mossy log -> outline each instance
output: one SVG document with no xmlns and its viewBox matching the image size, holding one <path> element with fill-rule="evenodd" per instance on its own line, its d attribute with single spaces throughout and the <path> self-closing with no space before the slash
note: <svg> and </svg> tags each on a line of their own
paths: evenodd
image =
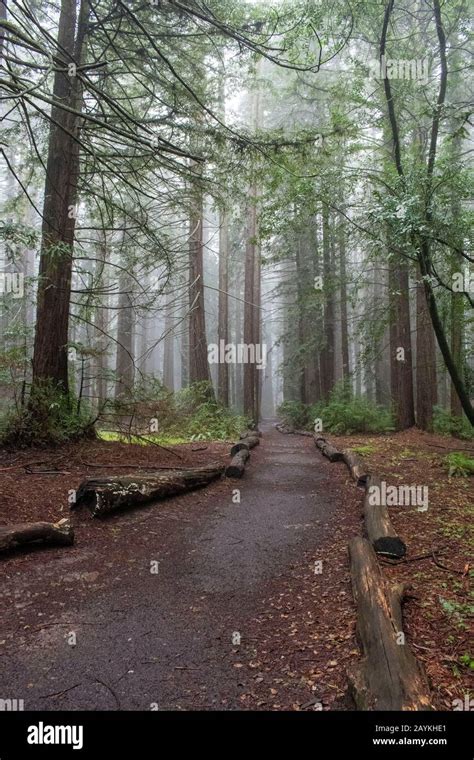
<svg viewBox="0 0 474 760">
<path fill-rule="evenodd" d="M 222 475 L 225 465 L 217 464 L 200 467 L 178 470 L 165 470 L 154 472 L 112 476 L 104 478 L 88 478 L 81 483 L 76 494 L 76 499 L 71 508 L 85 504 L 90 508 L 94 517 L 102 516 L 119 509 L 136 507 L 146 503 L 176 495 L 205 486 Z"/>
</svg>

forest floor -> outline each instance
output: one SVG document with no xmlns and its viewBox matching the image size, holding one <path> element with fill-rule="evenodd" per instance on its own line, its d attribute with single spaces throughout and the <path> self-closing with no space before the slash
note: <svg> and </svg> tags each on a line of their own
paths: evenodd
<svg viewBox="0 0 474 760">
<path fill-rule="evenodd" d="M 353 709 L 345 696 L 345 668 L 358 658 L 347 555 L 347 541 L 362 530 L 362 491 L 353 484 L 344 465 L 331 464 L 316 451 L 311 437 L 282 435 L 267 423 L 261 445 L 254 450 L 242 481 L 221 480 L 201 490 L 99 520 L 91 520 L 86 509 L 71 513 L 77 536 L 74 547 L 18 551 L 2 559 L 4 574 L 0 639 L 0 696 L 25 699 L 25 709 L 192 709 Z M 408 546 L 407 561 L 396 567 L 384 565 L 391 578 L 412 584 L 404 613 L 409 641 L 427 669 L 438 709 L 452 709 L 452 700 L 468 694 L 468 668 L 458 660 L 467 651 L 467 617 L 468 507 L 473 501 L 472 478 L 448 478 L 442 459 L 450 449 L 468 447 L 458 441 L 412 431 L 388 436 L 330 437 L 337 445 L 364 446 L 364 456 L 371 468 L 391 483 L 428 484 L 430 497 L 428 512 L 391 507 L 393 521 Z M 90 441 L 54 449 L 0 454 L 0 522 L 59 519 L 68 513 L 67 495 L 86 476 L 126 471 L 127 467 L 188 466 L 228 460 L 228 443 L 197 443 L 170 447 L 174 454 L 157 447 Z M 240 489 L 240 503 L 233 502 L 233 490 Z M 153 562 L 159 562 L 159 574 L 149 572 Z"/>
</svg>

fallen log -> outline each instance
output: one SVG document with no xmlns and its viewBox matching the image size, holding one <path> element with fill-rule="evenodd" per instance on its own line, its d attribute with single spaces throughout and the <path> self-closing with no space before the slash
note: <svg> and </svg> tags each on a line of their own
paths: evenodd
<svg viewBox="0 0 474 760">
<path fill-rule="evenodd" d="M 352 585 L 357 617 L 356 631 L 362 652 L 362 661 L 348 670 L 349 687 L 357 709 L 361 710 L 414 711 L 432 709 L 428 685 L 423 671 L 406 642 L 402 627 L 402 609 L 403 587 L 399 586 L 390 588 L 384 578 L 375 554 L 368 541 L 360 537 L 355 537 L 349 542 L 350 568 Z"/>
<path fill-rule="evenodd" d="M 373 547 L 377 553 L 391 558 L 398 559 L 402 558 L 406 553 L 406 545 L 399 537 L 395 529 L 392 524 L 387 506 L 380 504 L 381 484 L 381 479 L 372 475 L 367 478 L 365 498 L 364 499 L 364 510 L 365 528 L 369 539 Z"/>
<path fill-rule="evenodd" d="M 249 437 L 258 437 L 258 438 L 262 437 L 262 433 L 258 429 L 252 430 L 254 429 L 247 429 L 241 433 L 239 437 L 241 440 L 245 439 Z"/>
<path fill-rule="evenodd" d="M 326 458 L 328 458 L 330 462 L 342 461 L 343 457 L 342 452 L 339 451 L 333 446 L 324 438 L 320 436 L 315 435 L 314 438 L 315 444 L 316 446 Z"/>
<path fill-rule="evenodd" d="M 249 437 L 237 443 L 231 448 L 230 455 L 233 456 L 241 450 L 245 448 L 249 450 L 253 448 L 257 445 L 259 445 L 260 441 L 259 437 L 253 436 L 254 437 Z"/>
<path fill-rule="evenodd" d="M 356 482 L 358 486 L 365 486 L 368 476 L 364 463 L 360 457 L 356 453 L 349 449 L 344 449 L 342 452 L 342 457 L 348 468 L 352 477 Z"/>
<path fill-rule="evenodd" d="M 74 530 L 69 520 L 64 518 L 56 523 L 43 522 L 29 523 L 22 523 L 0 526 L 0 552 L 7 551 L 21 545 L 33 544 L 62 545 L 72 545 L 74 541 Z"/>
<path fill-rule="evenodd" d="M 88 478 L 81 483 L 77 491 L 75 503 L 71 504 L 71 509 L 83 504 L 91 508 L 93 517 L 102 516 L 115 510 L 130 507 L 136 507 L 149 502 L 176 495 L 202 487 L 221 476 L 225 466 L 218 464 L 214 464 L 197 468 L 154 472 L 112 476 L 103 478 Z"/>
<path fill-rule="evenodd" d="M 244 473 L 245 468 L 245 464 L 249 457 L 250 456 L 248 448 L 242 448 L 236 453 L 232 459 L 231 463 L 226 467 L 225 473 L 226 477 L 240 478 Z"/>
</svg>

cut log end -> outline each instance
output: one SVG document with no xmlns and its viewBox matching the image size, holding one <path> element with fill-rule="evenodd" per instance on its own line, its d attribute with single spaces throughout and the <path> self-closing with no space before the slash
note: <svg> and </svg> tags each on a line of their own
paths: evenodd
<svg viewBox="0 0 474 760">
<path fill-rule="evenodd" d="M 248 448 L 242 448 L 234 455 L 231 462 L 227 467 L 225 471 L 226 477 L 233 478 L 240 478 L 243 476 L 245 469 L 245 464 L 249 457 L 250 456 Z"/>
<path fill-rule="evenodd" d="M 400 559 L 406 555 L 406 546 L 400 538 L 396 536 L 391 537 L 387 536 L 385 537 L 379 537 L 373 541 L 373 546 L 376 553 L 382 555 L 395 559 Z"/>
</svg>

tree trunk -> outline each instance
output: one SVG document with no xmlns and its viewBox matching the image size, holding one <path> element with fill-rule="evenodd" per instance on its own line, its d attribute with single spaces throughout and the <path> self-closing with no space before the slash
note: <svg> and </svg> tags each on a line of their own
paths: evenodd
<svg viewBox="0 0 474 760">
<path fill-rule="evenodd" d="M 391 302 L 390 319 L 391 382 L 391 392 L 394 409 L 395 423 L 397 430 L 403 430 L 415 425 L 412 358 L 409 289 L 409 276 L 406 262 L 398 262 L 390 265 L 389 280 L 389 286 Z"/>
<path fill-rule="evenodd" d="M 223 341 L 225 346 L 229 341 L 228 319 L 228 290 L 229 286 L 228 267 L 229 246 L 228 233 L 228 216 L 225 211 L 221 213 L 219 223 L 219 288 L 218 311 L 218 342 Z M 225 362 L 220 362 L 218 366 L 218 389 L 217 394 L 219 402 L 225 406 L 229 406 L 229 365 Z"/>
<path fill-rule="evenodd" d="M 346 260 L 346 246 L 344 220 L 340 213 L 338 231 L 339 253 L 340 283 L 341 315 L 341 342 L 342 364 L 342 374 L 344 383 L 348 382 L 350 373 L 349 352 L 348 325 L 347 300 L 347 283 Z"/>
<path fill-rule="evenodd" d="M 317 344 L 313 347 L 313 359 L 314 375 L 310 389 L 307 395 L 310 403 L 315 403 L 321 400 L 322 396 L 322 359 L 321 352 Z M 312 285 L 314 285 L 317 277 L 322 276 L 322 272 L 320 259 L 318 233 L 318 217 L 314 216 L 311 226 L 312 235 L 313 251 L 312 262 L 313 260 L 313 278 Z M 312 312 L 311 324 L 314 325 L 314 332 L 317 337 L 321 336 L 323 331 L 323 327 L 322 308 L 319 302 L 314 305 Z M 315 289 L 315 300 L 320 291 Z"/>
<path fill-rule="evenodd" d="M 307 399 L 306 382 L 306 334 L 305 311 L 305 286 L 307 283 L 308 275 L 303 260 L 301 235 L 297 235 L 294 245 L 295 249 L 296 278 L 297 292 L 297 304 L 298 326 L 297 330 L 298 344 L 298 352 L 299 360 L 297 365 L 293 367 L 293 372 L 298 376 L 299 396 L 302 403 L 308 403 Z"/>
<path fill-rule="evenodd" d="M 44 197 L 43 218 L 37 302 L 37 316 L 33 362 L 33 392 L 46 381 L 52 384 L 65 394 L 69 393 L 68 372 L 68 335 L 75 220 L 79 166 L 79 145 L 76 141 L 80 128 L 80 117 L 58 105 L 52 106 Z M 65 63 L 56 69 L 54 81 L 54 101 L 78 112 L 81 108 L 82 95 L 79 78 L 64 71 L 64 65 L 81 62 L 89 7 L 87 0 L 82 0 L 77 18 L 76 0 L 61 0 L 57 46 L 57 56 Z"/>
<path fill-rule="evenodd" d="M 168 297 L 168 302 L 165 308 L 165 322 L 164 326 L 165 334 L 164 341 L 163 364 L 163 384 L 169 391 L 174 392 L 174 343 L 173 322 L 171 296 Z"/>
<path fill-rule="evenodd" d="M 7 0 L 0 0 L 0 20 L 7 20 Z M 5 40 L 5 36 L 4 32 L 0 29 L 0 61 L 2 60 L 3 54 L 3 49 Z"/>
<path fill-rule="evenodd" d="M 451 326 L 450 343 L 453 360 L 458 372 L 462 377 L 463 361 L 463 349 L 464 294 L 453 291 L 450 295 L 450 320 Z M 460 157 L 462 149 L 462 137 L 459 131 L 456 131 L 458 125 L 455 121 L 451 128 L 455 133 L 451 140 L 451 157 L 452 166 L 462 170 L 462 163 Z M 451 384 L 450 403 L 451 414 L 456 417 L 462 417 L 462 405 L 458 394 L 453 384 Z M 461 213 L 461 205 L 456 187 L 452 192 L 451 205 L 452 222 L 456 231 L 457 221 Z M 461 266 L 460 256 L 453 251 L 451 251 L 452 263 L 451 269 L 452 273 L 457 272 Z M 455 245 L 462 250 L 463 241 L 455 234 Z"/>
<path fill-rule="evenodd" d="M 117 331 L 116 370 L 115 399 L 130 394 L 133 389 L 135 371 L 134 356 L 134 320 L 133 297 L 133 280 L 129 273 L 127 260 L 124 254 L 126 236 L 126 232 L 124 228 L 122 243 L 121 268 L 119 278 L 119 287 Z"/>
<path fill-rule="evenodd" d="M 335 311 L 332 270 L 331 254 L 329 208 L 326 203 L 323 203 L 322 213 L 323 251 L 323 271 L 324 305 L 324 345 L 321 355 L 321 382 L 323 399 L 327 400 L 334 386 L 335 372 L 334 339 L 335 317 Z"/>
<path fill-rule="evenodd" d="M 434 334 L 426 301 L 424 286 L 420 279 L 420 273 L 418 267 L 418 280 L 416 286 L 416 399 L 416 410 L 417 426 L 423 430 L 432 431 L 433 427 L 433 408 L 437 403 L 436 357 Z"/>
<path fill-rule="evenodd" d="M 190 318 L 188 314 L 189 306 L 187 297 L 184 297 L 180 308 L 180 335 L 179 342 L 180 364 L 180 387 L 185 389 L 189 384 L 189 367 L 190 363 L 189 356 L 189 322 Z M 189 274 L 188 272 L 185 276 L 186 292 L 188 292 Z"/>
<path fill-rule="evenodd" d="M 98 288 L 103 288 L 104 294 L 100 299 L 99 303 L 95 311 L 94 322 L 96 329 L 96 349 L 98 352 L 96 360 L 95 394 L 98 408 L 100 409 L 107 397 L 107 381 L 106 377 L 107 369 L 107 357 L 108 341 L 106 333 L 108 332 L 108 277 L 106 274 L 106 269 L 108 258 L 108 250 L 106 233 L 103 230 L 101 240 L 98 246 L 98 256 L 96 282 Z"/>
<path fill-rule="evenodd" d="M 439 313 L 435 295 L 429 278 L 432 274 L 432 269 L 429 239 L 422 238 L 420 247 L 418 253 L 418 260 L 424 284 L 426 298 L 431 319 L 436 338 L 447 369 L 451 378 L 452 383 L 459 398 L 463 409 L 470 423 L 474 426 L 474 409 L 471 403 L 467 389 L 465 384 L 453 358 Z"/>
<path fill-rule="evenodd" d="M 244 343 L 248 346 L 254 345 L 256 330 L 255 321 L 257 317 L 254 304 L 255 290 L 256 258 L 256 236 L 257 232 L 256 209 L 255 205 L 256 193 L 255 187 L 252 187 L 249 194 L 253 201 L 247 211 L 248 221 L 246 236 L 245 264 L 244 307 Z M 257 423 L 257 402 L 255 394 L 256 386 L 256 366 L 254 362 L 246 362 L 243 367 L 244 414 Z"/>
<path fill-rule="evenodd" d="M 189 224 L 189 306 L 190 310 L 189 321 L 189 380 L 190 384 L 197 382 L 207 382 L 209 386 L 209 393 L 213 396 L 208 358 L 208 348 L 206 330 L 204 287 L 203 242 L 203 199 L 202 190 L 197 186 Z M 200 179 L 201 170 L 198 166 L 197 171 Z"/>
</svg>

